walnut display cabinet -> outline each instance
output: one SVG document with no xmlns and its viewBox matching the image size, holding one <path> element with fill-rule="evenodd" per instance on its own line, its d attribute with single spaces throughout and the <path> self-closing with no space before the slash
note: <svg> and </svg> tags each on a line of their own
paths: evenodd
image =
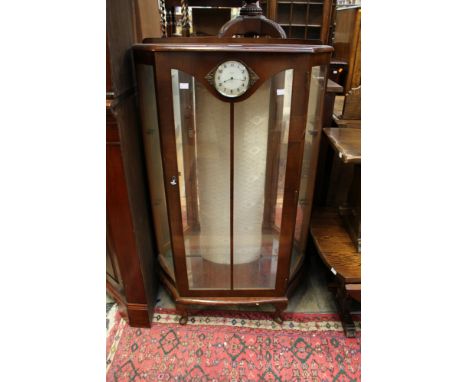
<svg viewBox="0 0 468 382">
<path fill-rule="evenodd" d="M 161 268 L 161 279 L 173 297 L 181 317 L 181 323 L 186 323 L 189 305 L 273 304 L 275 321 L 281 321 L 280 313 L 287 307 L 288 296 L 299 281 L 303 268 L 321 127 L 321 118 L 331 47 L 269 38 L 168 38 L 150 39 L 133 47 L 153 218 Z"/>
</svg>

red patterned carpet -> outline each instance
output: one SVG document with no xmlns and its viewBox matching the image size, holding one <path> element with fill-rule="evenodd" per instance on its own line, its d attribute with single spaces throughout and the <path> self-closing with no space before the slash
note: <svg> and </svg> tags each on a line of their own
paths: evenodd
<svg viewBox="0 0 468 382">
<path fill-rule="evenodd" d="M 156 309 L 151 329 L 132 328 L 117 314 L 114 327 L 110 330 L 107 342 L 107 381 L 155 381 L 220 382 L 260 381 L 307 382 L 343 382 L 360 381 L 360 330 L 355 339 L 345 338 L 338 315 L 328 314 L 284 314 L 285 320 L 281 326 L 273 322 L 268 314 L 255 312 L 203 311 L 189 317 L 189 323 L 183 326 L 178 323 L 178 317 L 173 310 Z"/>
</svg>

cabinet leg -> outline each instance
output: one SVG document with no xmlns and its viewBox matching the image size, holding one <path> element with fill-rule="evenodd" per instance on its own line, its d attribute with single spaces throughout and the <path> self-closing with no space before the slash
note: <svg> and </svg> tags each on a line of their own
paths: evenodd
<svg viewBox="0 0 468 382">
<path fill-rule="evenodd" d="M 283 322 L 283 320 L 281 316 L 284 311 L 287 307 L 287 303 L 275 303 L 274 306 L 275 307 L 275 311 L 273 315 L 273 321 L 279 324 L 280 326 Z"/>
<path fill-rule="evenodd" d="M 339 307 L 339 311 L 342 322 L 342 324 L 346 337 L 351 338 L 355 337 L 356 328 L 354 322 L 350 313 L 350 304 L 351 300 L 346 291 L 344 285 L 340 285 L 337 291 L 337 298 Z"/>
<path fill-rule="evenodd" d="M 188 312 L 185 306 L 181 304 L 176 304 L 176 309 L 177 313 L 181 316 L 179 320 L 179 324 L 183 325 L 187 324 L 188 320 Z"/>
</svg>

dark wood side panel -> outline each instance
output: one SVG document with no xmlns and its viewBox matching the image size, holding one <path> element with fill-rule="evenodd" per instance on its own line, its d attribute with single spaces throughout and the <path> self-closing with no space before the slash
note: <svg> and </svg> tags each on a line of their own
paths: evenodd
<svg viewBox="0 0 468 382">
<path fill-rule="evenodd" d="M 122 280 L 119 268 L 113 239 L 112 234 L 110 230 L 108 216 L 106 216 L 107 220 L 106 225 L 106 268 L 107 278 L 112 280 L 116 285 L 117 289 L 123 297 L 124 292 Z"/>
<path fill-rule="evenodd" d="M 107 34 L 106 35 L 106 92 L 109 96 L 112 92 L 112 77 L 111 73 L 112 69 L 111 68 L 110 57 L 109 44 L 109 40 Z"/>
<path fill-rule="evenodd" d="M 141 321 L 141 309 L 134 318 L 130 309 L 128 311 L 129 320 L 131 325 L 146 326 L 150 325 L 157 289 L 157 273 L 154 247 L 145 186 L 146 182 L 141 152 L 134 97 L 129 97 L 114 106 L 112 113 L 108 113 L 107 136 L 107 203 L 109 230 L 121 275 L 126 300 L 128 304 L 138 304 L 146 306 L 147 318 L 146 322 Z"/>
<path fill-rule="evenodd" d="M 158 272 L 157 254 L 155 242 L 153 234 L 154 230 L 152 224 L 150 201 L 147 184 L 146 168 L 144 158 L 144 150 L 141 133 L 141 129 L 137 115 L 136 102 L 136 97 L 131 97 L 124 104 L 122 108 L 122 121 L 119 126 L 125 126 L 125 129 L 120 129 L 121 142 L 124 155 L 124 166 L 126 177 L 127 186 L 129 191 L 130 202 L 139 256 L 142 268 L 142 273 L 147 294 L 147 302 L 152 314 L 152 309 L 156 299 L 158 284 L 157 276 Z"/>
<path fill-rule="evenodd" d="M 157 272 L 157 265 L 149 200 L 147 190 L 146 172 L 142 151 L 141 133 L 135 99 L 135 80 L 131 47 L 135 43 L 143 39 L 148 31 L 159 29 L 159 25 L 153 25 L 157 11 L 157 4 L 148 0 L 112 0 L 107 2 L 106 15 L 106 31 L 107 79 L 106 83 L 107 101 L 107 205 L 109 270 L 111 271 L 107 278 L 107 289 L 127 311 L 130 324 L 134 326 L 149 326 L 156 297 L 158 283 Z M 150 13 L 144 10 L 152 9 Z"/>
<path fill-rule="evenodd" d="M 158 281 L 157 275 L 158 273 L 157 253 L 153 233 L 153 229 L 151 215 L 150 200 L 147 188 L 147 183 L 146 170 L 143 153 L 144 151 L 136 106 L 136 101 L 135 97 L 129 97 L 123 104 L 118 114 L 119 126 L 119 130 L 123 155 L 123 163 L 125 172 L 133 223 L 134 233 L 136 240 L 139 260 L 141 264 L 141 269 L 143 280 L 145 287 L 148 307 L 151 317 L 157 293 Z"/>
<path fill-rule="evenodd" d="M 125 295 L 124 283 L 119 270 L 119 261 L 117 257 L 116 245 L 111 228 L 111 225 L 108 212 L 109 206 L 108 200 L 107 199 L 106 208 L 106 289 L 107 293 L 119 304 L 120 308 L 126 312 Z M 108 100 L 106 103 L 106 139 L 107 145 L 112 144 L 119 145 L 120 141 L 117 122 L 111 109 L 112 101 Z M 110 157 L 108 156 L 106 151 L 106 176 L 107 174 L 107 167 L 115 165 L 109 162 Z M 106 178 L 107 193 L 109 190 L 109 179 Z"/>
<path fill-rule="evenodd" d="M 122 270 L 122 279 L 125 292 L 129 300 L 137 302 L 144 303 L 146 299 L 142 282 L 139 262 L 132 260 L 137 257 L 136 241 L 133 235 L 133 224 L 129 207 L 128 193 L 125 178 L 120 142 L 108 142 L 106 149 L 106 191 L 108 227 L 109 235 L 115 255 Z M 115 129 L 118 122 L 114 119 L 108 122 L 108 129 Z"/>
</svg>

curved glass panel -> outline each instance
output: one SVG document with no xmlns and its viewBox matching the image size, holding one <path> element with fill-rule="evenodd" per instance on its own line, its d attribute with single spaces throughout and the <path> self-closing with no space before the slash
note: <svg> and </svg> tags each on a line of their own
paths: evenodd
<svg viewBox="0 0 468 382">
<path fill-rule="evenodd" d="M 291 69 L 277 74 L 260 86 L 254 94 L 244 101 L 234 104 L 234 129 L 233 232 L 234 289 L 275 289 L 278 259 L 279 238 L 283 205 L 284 180 L 286 169 L 293 71 Z"/>
<path fill-rule="evenodd" d="M 137 67 L 137 75 L 140 103 L 140 111 L 142 119 L 143 138 L 146 160 L 147 170 L 150 187 L 150 195 L 156 239 L 158 248 L 160 264 L 169 275 L 175 280 L 174 268 L 170 237 L 167 208 L 165 195 L 159 129 L 157 115 L 157 108 L 154 84 L 154 75 L 152 66 L 139 64 Z"/>
<path fill-rule="evenodd" d="M 301 178 L 297 210 L 293 249 L 290 270 L 291 276 L 298 267 L 304 255 L 306 248 L 310 216 L 312 205 L 316 168 L 319 147 L 317 137 L 321 130 L 321 114 L 323 95 L 325 84 L 326 65 L 312 67 L 306 130 L 304 146 L 304 150 L 301 173 Z"/>
<path fill-rule="evenodd" d="M 172 82 L 174 117 L 179 175 L 178 179 L 184 234 L 184 239 L 189 289 L 231 289 L 230 240 L 230 113 L 229 103 L 222 102 L 212 95 L 206 88 L 187 73 L 173 69 L 171 72 Z"/>
</svg>

